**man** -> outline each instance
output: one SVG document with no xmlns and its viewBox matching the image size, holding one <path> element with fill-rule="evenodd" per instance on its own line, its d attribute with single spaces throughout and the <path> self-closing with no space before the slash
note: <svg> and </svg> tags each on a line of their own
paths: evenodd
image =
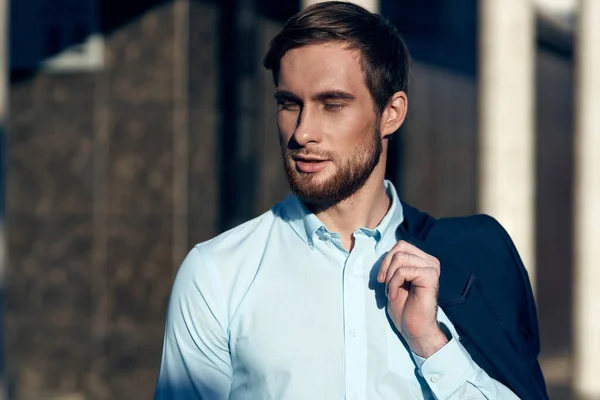
<svg viewBox="0 0 600 400">
<path fill-rule="evenodd" d="M 207 242 L 197 245 L 184 260 L 175 281 L 168 310 L 162 360 L 155 398 L 164 399 L 543 399 L 547 397 L 537 358 L 539 347 L 535 309 L 528 278 L 510 239 L 494 220 L 486 216 L 436 220 L 399 201 L 394 185 L 384 179 L 389 137 L 402 125 L 407 111 L 408 51 L 394 28 L 379 16 L 350 3 L 330 2 L 313 5 L 289 20 L 272 42 L 264 66 L 272 71 L 277 90 L 278 124 L 284 168 L 293 194 L 266 213 Z"/>
</svg>

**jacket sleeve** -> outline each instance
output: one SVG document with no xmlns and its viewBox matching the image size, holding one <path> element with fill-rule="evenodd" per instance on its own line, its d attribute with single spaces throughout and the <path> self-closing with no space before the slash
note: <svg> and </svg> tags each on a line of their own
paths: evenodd
<svg viewBox="0 0 600 400">
<path fill-rule="evenodd" d="M 504 228 L 493 217 L 487 217 L 493 222 L 492 224 L 502 239 L 513 261 L 513 265 L 517 267 L 516 276 L 518 276 L 519 290 L 523 297 L 524 301 L 522 299 L 520 310 L 522 318 L 519 321 L 526 321 L 526 326 L 521 328 L 528 338 L 528 350 L 523 356 L 536 386 L 539 392 L 544 394 L 545 398 L 548 398 L 545 381 L 542 372 L 538 359 L 540 351 L 540 344 L 539 331 L 536 307 L 532 288 L 528 274 L 515 246 L 512 240 Z"/>
</svg>

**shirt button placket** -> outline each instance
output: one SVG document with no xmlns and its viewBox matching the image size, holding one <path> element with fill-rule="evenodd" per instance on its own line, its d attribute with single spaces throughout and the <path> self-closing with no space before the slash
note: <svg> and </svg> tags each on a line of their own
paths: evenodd
<svg viewBox="0 0 600 400">
<path fill-rule="evenodd" d="M 367 372 L 366 368 L 367 360 L 366 354 L 367 348 L 362 330 L 366 325 L 365 304 L 365 290 L 360 270 L 364 261 L 361 255 L 361 250 L 365 245 L 361 242 L 362 236 L 356 235 L 355 247 L 346 260 L 343 280 L 344 284 L 344 317 L 346 337 L 345 341 L 346 355 L 346 389 L 347 399 L 356 399 L 363 398 L 366 393 L 366 386 Z"/>
</svg>

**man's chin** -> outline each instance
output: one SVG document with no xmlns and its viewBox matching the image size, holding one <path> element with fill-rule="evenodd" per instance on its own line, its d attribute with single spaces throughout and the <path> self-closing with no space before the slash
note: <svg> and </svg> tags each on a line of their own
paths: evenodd
<svg viewBox="0 0 600 400">
<path fill-rule="evenodd" d="M 319 205 L 329 207 L 337 200 L 332 199 L 332 193 L 330 193 L 330 187 L 327 183 L 323 184 L 310 184 L 304 183 L 302 184 L 298 184 L 290 185 L 293 193 L 300 199 L 306 203 L 312 205 Z"/>
<path fill-rule="evenodd" d="M 318 185 L 295 185 L 291 187 L 293 192 L 300 197 L 307 198 L 320 198 L 325 196 L 326 192 L 322 186 Z"/>
</svg>

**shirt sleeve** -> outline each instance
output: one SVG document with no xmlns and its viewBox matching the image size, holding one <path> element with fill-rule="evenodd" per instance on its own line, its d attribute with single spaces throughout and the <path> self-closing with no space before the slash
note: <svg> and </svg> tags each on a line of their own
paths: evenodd
<svg viewBox="0 0 600 400">
<path fill-rule="evenodd" d="M 213 400 L 228 399 L 231 385 L 232 369 L 228 343 L 226 309 L 221 281 L 216 271 L 203 255 L 202 249 L 195 247 L 188 255 L 182 264 L 176 276 L 168 306 L 161 362 L 154 400 L 209 399 Z"/>
<path fill-rule="evenodd" d="M 515 400 L 519 399 L 510 389 L 492 378 L 474 362 L 468 352 L 456 338 L 452 338 L 444 347 L 426 359 L 412 354 L 419 372 L 426 382 L 437 400 L 479 399 L 496 400 Z"/>
</svg>

